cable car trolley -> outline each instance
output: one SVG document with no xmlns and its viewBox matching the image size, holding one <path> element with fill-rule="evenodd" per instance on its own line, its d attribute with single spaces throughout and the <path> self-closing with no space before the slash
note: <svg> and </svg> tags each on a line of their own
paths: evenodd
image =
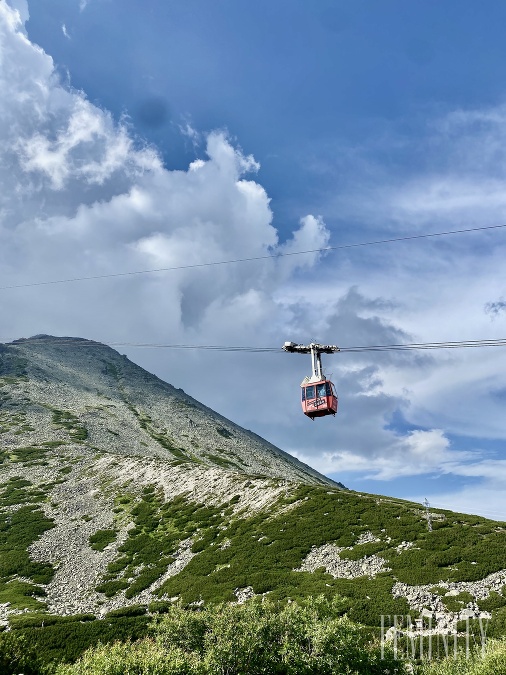
<svg viewBox="0 0 506 675">
<path fill-rule="evenodd" d="M 322 369 L 321 354 L 325 353 L 329 354 L 339 352 L 339 347 L 332 345 L 324 345 L 313 343 L 306 345 L 301 345 L 290 342 L 285 342 L 283 348 L 284 351 L 291 353 L 311 354 L 312 370 L 312 375 L 304 378 L 301 384 L 301 403 L 304 414 L 314 421 L 314 418 L 329 415 L 335 416 L 338 406 L 338 399 L 334 385 L 324 374 Z"/>
</svg>

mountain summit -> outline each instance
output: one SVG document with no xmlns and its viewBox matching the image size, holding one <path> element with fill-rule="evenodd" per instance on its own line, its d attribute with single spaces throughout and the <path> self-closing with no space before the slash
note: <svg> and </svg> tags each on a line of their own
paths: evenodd
<svg viewBox="0 0 506 675">
<path fill-rule="evenodd" d="M 85 339 L 38 335 L 0 346 L 0 375 L 7 379 L 8 399 L 3 406 L 6 415 L 2 438 L 4 446 L 35 445 L 42 442 L 59 442 L 120 455 L 165 459 L 173 465 L 217 467 L 238 473 L 260 475 L 315 484 L 337 485 L 310 467 L 251 432 L 240 427 L 197 401 L 185 393 L 144 370 L 106 345 Z M 23 424 L 12 424 L 15 418 L 23 419 Z"/>
</svg>

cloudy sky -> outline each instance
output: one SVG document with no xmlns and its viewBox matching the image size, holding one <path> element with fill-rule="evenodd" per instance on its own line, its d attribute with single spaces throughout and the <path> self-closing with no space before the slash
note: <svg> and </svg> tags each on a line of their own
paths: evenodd
<svg viewBox="0 0 506 675">
<path fill-rule="evenodd" d="M 364 0 L 358 4 L 336 0 L 256 0 L 145 0 L 0 0 L 0 309 L 2 342 L 39 333 L 81 336 L 106 342 L 279 347 L 287 340 L 348 346 L 506 338 L 505 229 L 283 257 L 278 254 L 449 230 L 506 224 L 506 44 L 503 38 L 506 4 L 492 0 L 485 11 L 473 0 L 442 3 Z M 324 363 L 339 390 L 339 416 L 310 422 L 300 412 L 299 385 L 310 365 L 308 357 L 278 353 L 237 353 L 120 347 L 132 360 L 351 488 L 430 502 L 439 506 L 506 519 L 506 349 L 498 348 L 402 353 L 365 353 L 329 356 Z M 272 255 L 266 260 L 68 283 L 9 288 L 26 284 Z"/>
</svg>

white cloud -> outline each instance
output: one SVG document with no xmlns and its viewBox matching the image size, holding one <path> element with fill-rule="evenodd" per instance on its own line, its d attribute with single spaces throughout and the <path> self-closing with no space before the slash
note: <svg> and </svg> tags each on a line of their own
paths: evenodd
<svg viewBox="0 0 506 675">
<path fill-rule="evenodd" d="M 2 6 L 1 39 L 4 46 L 0 82 L 0 112 L 3 120 L 0 177 L 6 189 L 1 193 L 0 252 L 3 284 L 59 277 L 86 276 L 130 269 L 177 266 L 246 257 L 262 256 L 302 244 L 319 248 L 328 237 L 323 221 L 307 216 L 283 249 L 279 249 L 268 197 L 261 185 L 250 178 L 260 169 L 253 157 L 234 147 L 223 132 L 210 133 L 206 140 L 206 155 L 192 162 L 188 171 L 167 171 L 153 148 L 136 146 L 124 125 L 115 123 L 110 114 L 91 104 L 82 93 L 65 89 L 55 74 L 51 58 L 21 35 L 21 18 L 7 6 Z M 285 265 L 269 260 L 248 265 L 206 268 L 109 282 L 107 294 L 96 284 L 53 287 L 21 293 L 26 311 L 13 313 L 4 330 L 13 336 L 36 330 L 36 323 L 45 323 L 47 332 L 100 332 L 105 339 L 129 325 L 132 313 L 142 316 L 134 332 L 139 336 L 193 336 L 203 322 L 221 340 L 232 332 L 224 320 L 234 321 L 229 308 L 246 301 L 251 308 L 264 298 L 271 314 L 274 306 L 268 297 L 274 285 L 285 281 L 296 268 L 309 265 L 307 259 Z M 19 305 L 19 292 L 1 297 L 5 316 L 10 306 Z M 255 338 L 236 331 L 239 341 Z M 42 296 L 34 303 L 34 294 Z"/>
<path fill-rule="evenodd" d="M 428 431 L 418 430 L 412 431 L 403 436 L 390 436 L 388 453 L 378 445 L 368 454 L 358 454 L 350 450 L 335 452 L 324 451 L 316 460 L 315 465 L 322 472 L 336 475 L 353 472 L 360 473 L 364 478 L 385 481 L 404 476 L 422 475 L 433 473 L 459 473 L 463 462 L 473 457 L 473 453 L 457 452 L 451 449 L 449 441 L 442 430 L 434 429 Z M 298 458 L 309 462 L 310 457 L 297 453 Z"/>
<path fill-rule="evenodd" d="M 492 469 L 488 459 L 496 448 L 487 442 L 506 439 L 506 352 L 505 348 L 426 352 L 406 359 L 404 354 L 363 354 L 364 374 L 372 372 L 377 384 L 369 390 L 364 381 L 355 389 L 361 370 L 337 371 L 343 401 L 332 443 L 332 434 L 324 435 L 324 452 L 293 442 L 293 449 L 302 459 L 318 455 L 318 468 L 327 472 L 355 472 L 357 476 L 388 480 L 395 477 L 421 474 L 455 475 L 488 483 L 494 470 L 502 490 L 506 489 L 506 478 L 497 465 Z M 506 231 L 498 229 L 486 233 L 466 234 L 330 253 L 319 277 L 314 274 L 290 286 L 288 299 L 297 305 L 314 303 L 310 315 L 317 326 L 331 326 L 335 342 L 344 346 L 393 343 L 505 338 L 506 314 L 503 310 L 505 291 L 503 270 L 506 253 Z M 436 118 L 420 135 L 409 138 L 386 133 L 379 139 L 367 139 L 361 149 L 348 152 L 344 146 L 335 164 L 327 163 L 325 171 L 335 170 L 344 188 L 321 209 L 348 233 L 343 237 L 336 226 L 332 244 L 506 223 L 506 106 L 486 110 L 460 111 Z M 419 427 L 394 438 L 388 424 L 394 411 L 400 411 L 408 427 Z M 357 302 L 348 301 L 349 309 L 336 311 L 335 296 L 342 296 L 350 282 L 357 286 Z M 482 508 L 487 509 L 486 488 L 482 487 Z M 388 153 L 388 171 L 380 161 Z M 375 296 L 390 302 L 366 302 Z M 335 358 L 342 364 L 348 358 L 344 353 Z M 350 185 L 343 182 L 345 175 L 351 176 Z M 490 496 L 492 507 L 498 488 Z M 473 509 L 470 498 L 466 508 Z"/>
<path fill-rule="evenodd" d="M 28 0 L 8 0 L 8 5 L 14 10 L 17 17 L 17 19 L 15 15 L 6 15 L 6 20 L 11 22 L 14 21 L 14 22 L 20 30 L 24 30 L 24 24 L 28 21 L 29 17 Z"/>
</svg>

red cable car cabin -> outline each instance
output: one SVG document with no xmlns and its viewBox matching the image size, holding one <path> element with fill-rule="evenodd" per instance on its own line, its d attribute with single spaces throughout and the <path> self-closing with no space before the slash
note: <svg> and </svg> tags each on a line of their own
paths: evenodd
<svg viewBox="0 0 506 675">
<path fill-rule="evenodd" d="M 312 375 L 305 378 L 301 384 L 302 392 L 302 409 L 305 415 L 312 419 L 329 415 L 335 415 L 338 407 L 338 398 L 333 383 L 325 377 L 322 369 L 321 356 L 322 353 L 332 354 L 340 351 L 336 345 L 324 345 L 316 343 L 312 343 L 309 345 L 301 345 L 291 342 L 285 342 L 283 348 L 284 351 L 292 353 L 311 353 Z"/>
<path fill-rule="evenodd" d="M 306 381 L 301 384 L 301 401 L 303 413 L 313 420 L 316 417 L 322 417 L 328 415 L 335 415 L 338 407 L 338 398 L 333 383 L 329 380 L 323 380 L 319 382 L 308 382 Z"/>
</svg>

